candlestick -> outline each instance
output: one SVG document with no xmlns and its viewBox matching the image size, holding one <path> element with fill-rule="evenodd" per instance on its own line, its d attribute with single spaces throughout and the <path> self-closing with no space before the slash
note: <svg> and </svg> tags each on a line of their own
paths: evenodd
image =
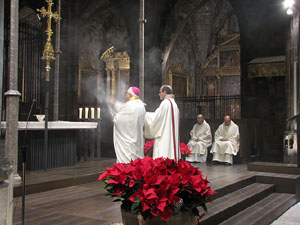
<svg viewBox="0 0 300 225">
<path fill-rule="evenodd" d="M 94 109 L 95 108 L 91 107 L 91 119 L 94 119 Z"/>
<path fill-rule="evenodd" d="M 85 119 L 88 119 L 88 115 L 89 109 L 87 106 L 85 109 Z"/>
<path fill-rule="evenodd" d="M 101 115 L 101 108 L 99 106 L 97 109 L 97 118 L 100 119 Z"/>
<path fill-rule="evenodd" d="M 82 116 L 83 108 L 79 108 L 79 119 L 82 119 Z"/>
</svg>

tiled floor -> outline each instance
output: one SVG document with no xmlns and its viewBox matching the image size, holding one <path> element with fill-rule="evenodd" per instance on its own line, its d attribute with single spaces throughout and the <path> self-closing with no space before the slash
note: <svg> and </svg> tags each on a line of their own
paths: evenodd
<svg viewBox="0 0 300 225">
<path fill-rule="evenodd" d="M 300 224 L 300 202 L 298 203 L 292 207 L 281 216 L 275 221 L 270 225 L 296 225 Z"/>
</svg>

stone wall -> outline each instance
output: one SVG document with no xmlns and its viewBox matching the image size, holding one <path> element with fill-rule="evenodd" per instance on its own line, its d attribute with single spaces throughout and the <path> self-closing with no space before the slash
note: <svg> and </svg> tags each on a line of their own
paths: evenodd
<svg viewBox="0 0 300 225">
<path fill-rule="evenodd" d="M 257 128 L 259 132 L 258 145 L 258 149 L 260 156 L 260 160 L 267 161 L 283 162 L 283 136 L 286 126 L 286 114 L 285 107 L 286 103 L 285 98 L 285 77 L 271 77 L 269 78 L 259 78 L 247 79 L 247 108 L 242 109 L 248 118 L 254 117 L 259 119 L 259 123 Z"/>
<path fill-rule="evenodd" d="M 100 57 L 106 49 L 112 46 L 115 46 L 116 50 L 128 51 L 130 49 L 128 41 L 128 37 L 127 30 L 119 14 L 115 11 L 112 10 L 108 13 L 98 13 L 93 15 L 86 20 L 80 21 L 79 32 L 79 67 L 82 68 L 99 71 L 102 64 Z"/>
<path fill-rule="evenodd" d="M 285 55 L 285 50 L 286 44 L 285 40 L 286 34 L 287 16 L 280 1 L 271 1 L 259 0 L 254 2 L 250 0 L 241 1 L 237 0 L 229 0 L 233 7 L 234 11 L 237 16 L 240 27 L 241 39 L 240 38 L 241 50 L 241 88 L 242 104 L 241 108 L 242 112 L 242 118 L 249 118 L 254 117 L 259 120 L 259 124 L 256 130 L 260 131 L 258 143 L 258 150 L 260 154 L 260 160 L 280 162 L 283 160 L 283 132 L 285 128 L 286 111 L 285 90 L 285 77 L 247 79 L 247 68 L 248 64 L 253 58 L 262 57 Z"/>
<path fill-rule="evenodd" d="M 60 70 L 59 93 L 59 120 L 75 120 L 75 114 L 77 119 L 78 107 L 77 101 L 78 79 L 78 69 L 79 71 L 78 63 L 79 59 L 78 54 L 78 38 L 79 22 L 78 18 L 79 12 L 79 7 L 76 1 L 72 2 L 68 1 L 62 1 L 61 8 L 62 15 L 61 26 L 61 50 L 62 52 L 60 56 Z M 51 100 L 51 94 L 50 97 Z"/>
<path fill-rule="evenodd" d="M 1 158 L 0 161 L 0 225 L 12 225 L 13 213 L 13 170 L 11 166 L 11 163 L 6 159 Z"/>
<path fill-rule="evenodd" d="M 195 76 L 196 58 L 193 43 L 191 40 L 192 39 L 191 34 L 191 28 L 188 26 L 186 26 L 183 33 L 181 33 L 176 42 L 170 54 L 168 61 L 167 68 L 177 67 L 175 66 L 181 65 L 186 72 L 188 73 L 190 84 L 191 89 L 190 90 L 190 95 L 193 96 L 195 95 Z M 166 84 L 167 78 L 168 77 L 164 77 L 165 82 Z M 168 73 L 166 73 L 165 76 L 168 76 Z"/>
</svg>

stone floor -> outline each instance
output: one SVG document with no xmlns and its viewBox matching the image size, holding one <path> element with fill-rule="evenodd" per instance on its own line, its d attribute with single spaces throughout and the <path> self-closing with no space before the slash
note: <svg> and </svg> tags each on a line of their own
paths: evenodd
<svg viewBox="0 0 300 225">
<path fill-rule="evenodd" d="M 104 225 L 108 225 L 121 222 L 120 204 L 115 202 L 105 196 L 106 192 L 103 182 L 95 181 L 90 183 L 78 184 L 68 187 L 62 188 L 26 195 L 25 225 Z M 253 176 L 257 172 L 247 171 L 246 164 L 235 165 L 231 166 L 219 165 L 214 166 L 210 164 L 198 164 L 192 164 L 198 167 L 209 180 L 213 189 L 218 189 L 235 182 L 240 179 Z M 49 180 L 62 179 L 66 176 L 66 178 L 82 174 L 82 170 L 86 173 L 93 173 L 97 171 L 99 175 L 104 170 L 106 166 L 112 166 L 115 160 L 110 159 L 106 159 L 101 162 L 89 164 L 90 163 L 81 163 L 75 167 L 67 167 L 48 170 L 47 172 L 39 171 L 28 172 L 27 175 L 28 184 L 35 184 Z M 14 200 L 14 225 L 22 224 L 22 198 L 17 196 Z"/>
<path fill-rule="evenodd" d="M 37 192 L 26 196 L 25 225 L 94 225 L 108 225 L 121 222 L 120 204 L 113 201 L 105 197 L 106 193 L 103 182 L 96 181 L 96 177 L 91 183 L 84 183 L 62 188 L 58 188 L 38 193 Z M 28 172 L 27 176 L 27 180 L 30 185 L 34 185 L 38 183 L 42 183 L 76 176 L 80 176 L 84 174 L 99 174 L 104 171 L 106 166 L 110 167 L 116 160 L 107 158 L 95 163 L 81 163 L 74 167 L 67 167 L 48 170 L 47 172 L 39 171 Z M 211 183 L 212 189 L 216 190 L 231 184 L 241 179 L 247 178 L 259 173 L 247 170 L 247 165 L 243 164 L 228 166 L 221 165 L 201 164 L 192 164 L 199 168 Z M 300 224 L 300 205 L 298 204 L 292 208 L 283 215 L 283 219 L 279 218 L 272 225 L 286 224 L 289 225 Z M 22 198 L 17 196 L 14 200 L 14 225 L 22 224 Z M 275 173 L 271 176 L 277 176 Z M 293 175 L 286 175 L 287 177 Z"/>
<path fill-rule="evenodd" d="M 295 225 L 300 224 L 300 203 L 298 203 L 292 207 L 281 216 L 275 221 L 270 225 Z"/>
</svg>

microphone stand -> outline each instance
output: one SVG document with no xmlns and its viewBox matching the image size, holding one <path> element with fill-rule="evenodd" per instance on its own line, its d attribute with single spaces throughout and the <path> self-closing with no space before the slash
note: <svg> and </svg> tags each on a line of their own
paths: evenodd
<svg viewBox="0 0 300 225">
<path fill-rule="evenodd" d="M 25 223 L 25 204 L 26 186 L 26 156 L 27 146 L 25 145 L 26 146 L 21 146 L 22 156 L 22 225 L 26 224 Z M 36 100 L 34 99 L 33 98 L 32 102 L 28 116 L 26 122 L 25 132 L 24 137 L 25 142 L 27 142 L 27 127 L 30 116 L 34 105 Z"/>
<path fill-rule="evenodd" d="M 26 191 L 25 182 L 26 178 L 25 180 L 26 172 L 26 154 L 27 146 L 21 146 L 22 156 L 22 225 L 26 224 L 25 223 L 25 197 Z"/>
</svg>

